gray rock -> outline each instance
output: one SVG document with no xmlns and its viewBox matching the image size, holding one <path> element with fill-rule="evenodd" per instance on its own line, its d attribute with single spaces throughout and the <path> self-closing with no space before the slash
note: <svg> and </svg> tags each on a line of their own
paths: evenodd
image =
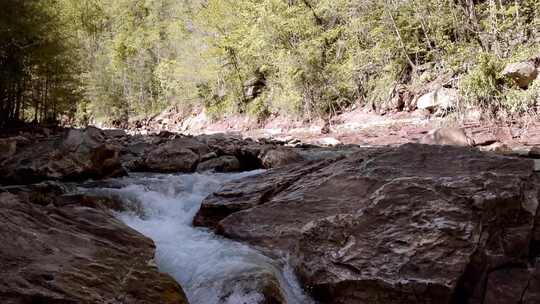
<svg viewBox="0 0 540 304">
<path fill-rule="evenodd" d="M 179 146 L 174 146 L 166 144 L 165 145 L 154 150 L 149 153 L 144 160 L 144 162 L 138 171 L 167 172 L 192 172 L 194 171 L 199 160 L 199 155 L 193 152 L 192 150 L 183 148 Z"/>
<path fill-rule="evenodd" d="M 530 84 L 536 79 L 538 75 L 538 71 L 535 66 L 533 62 L 524 61 L 524 62 L 513 63 L 506 66 L 502 73 L 502 76 L 511 79 L 516 82 L 518 86 L 526 90 Z"/>
<path fill-rule="evenodd" d="M 222 156 L 216 158 L 210 159 L 201 163 L 197 167 L 197 171 L 200 172 L 204 171 L 227 172 L 231 172 L 240 171 L 241 168 L 239 160 L 234 156 Z"/>
<path fill-rule="evenodd" d="M 114 145 L 107 144 L 100 130 L 95 128 L 88 128 L 84 130 L 69 130 L 63 138 L 54 138 L 36 139 L 30 144 L 21 145 L 17 152 L 4 160 L 0 169 L 0 181 L 9 184 L 17 183 L 24 184 L 50 179 L 59 180 L 115 177 L 125 175 L 126 173 L 120 161 L 120 148 Z"/>
<path fill-rule="evenodd" d="M 271 148 L 262 153 L 262 157 L 261 157 L 264 168 L 274 168 L 281 167 L 296 163 L 303 161 L 303 159 L 300 155 L 296 150 L 292 148 L 280 147 Z"/>
<path fill-rule="evenodd" d="M 459 101 L 459 94 L 456 89 L 444 88 L 439 89 L 431 92 L 420 97 L 417 101 L 417 108 L 423 110 L 428 110 L 432 113 L 438 110 L 447 111 L 454 109 L 457 105 Z"/>
<path fill-rule="evenodd" d="M 149 153 L 143 156 L 140 165 L 136 168 L 136 171 L 169 172 L 194 172 L 199 162 L 202 155 L 206 155 L 210 152 L 209 147 L 205 144 L 192 137 L 178 137 L 161 144 L 155 148 L 151 149 Z"/>
<path fill-rule="evenodd" d="M 105 137 L 103 133 L 100 129 L 93 127 L 88 127 L 85 129 L 74 129 L 68 130 L 62 143 L 63 149 L 64 150 L 72 152 L 88 152 L 92 149 L 96 148 L 101 145 L 105 142 Z"/>
<path fill-rule="evenodd" d="M 474 145 L 474 141 L 465 133 L 463 129 L 454 127 L 445 127 L 432 130 L 419 140 L 421 144 L 434 145 L 446 145 L 461 146 L 465 147 Z"/>
</svg>

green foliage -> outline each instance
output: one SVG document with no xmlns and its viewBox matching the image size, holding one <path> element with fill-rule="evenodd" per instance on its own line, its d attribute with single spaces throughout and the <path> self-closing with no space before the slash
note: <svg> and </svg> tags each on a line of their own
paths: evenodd
<svg viewBox="0 0 540 304">
<path fill-rule="evenodd" d="M 258 98 L 248 104 L 247 109 L 247 113 L 251 116 L 257 119 L 258 122 L 262 122 L 266 120 L 270 115 L 271 113 L 268 107 L 268 104 L 262 98 Z"/>
<path fill-rule="evenodd" d="M 501 97 L 500 84 L 503 80 L 499 78 L 500 73 L 504 67 L 501 61 L 495 57 L 487 53 L 481 53 L 478 62 L 476 65 L 462 80 L 460 84 L 461 93 L 469 103 L 489 106 L 490 101 L 496 100 Z"/>
<path fill-rule="evenodd" d="M 37 122 L 54 122 L 59 118 L 59 114 L 74 114 L 76 107 L 76 103 L 80 95 L 78 75 L 80 71 L 78 63 L 79 55 L 76 43 L 69 34 L 73 27 L 67 1 L 43 0 L 27 1 L 5 0 L 0 2 L 0 126 L 19 120 L 33 120 Z"/>
<path fill-rule="evenodd" d="M 190 108 L 202 104 L 214 118 L 235 112 L 248 114 L 262 120 L 272 112 L 309 118 L 330 116 L 357 102 L 381 107 L 391 100 L 399 84 L 418 94 L 431 81 L 461 79 L 457 85 L 470 103 L 522 110 L 535 96 L 508 87 L 497 75 L 504 63 L 528 58 L 538 52 L 540 37 L 540 2 L 535 0 L 510 1 L 392 0 L 64 0 L 39 0 L 29 1 L 5 0 L 0 3 L 0 109 L 7 114 L 0 121 L 15 117 L 41 120 L 61 114 L 72 115 L 78 109 L 81 123 L 93 121 L 124 123 L 133 118 L 148 117 L 167 107 Z M 253 90 L 253 81 L 261 83 Z"/>
<path fill-rule="evenodd" d="M 516 88 L 512 88 L 507 91 L 503 103 L 504 107 L 509 111 L 514 114 L 518 114 L 535 111 L 540 105 L 540 80 L 537 80 L 533 82 L 527 90 L 524 90 Z"/>
</svg>

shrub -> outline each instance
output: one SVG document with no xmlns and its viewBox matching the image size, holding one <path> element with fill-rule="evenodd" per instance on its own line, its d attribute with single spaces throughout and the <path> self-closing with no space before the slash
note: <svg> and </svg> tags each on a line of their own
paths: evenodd
<svg viewBox="0 0 540 304">
<path fill-rule="evenodd" d="M 466 102 L 476 106 L 486 107 L 492 109 L 500 99 L 502 93 L 500 88 L 503 81 L 499 75 L 503 68 L 502 61 L 487 52 L 480 54 L 478 62 L 472 70 L 462 78 L 459 85 L 462 96 L 464 97 Z"/>
<path fill-rule="evenodd" d="M 521 114 L 526 112 L 535 111 L 536 106 L 540 105 L 540 80 L 538 79 L 532 83 L 527 90 L 523 90 L 518 88 L 512 88 L 507 91 L 505 95 L 504 104 L 505 108 L 513 114 Z"/>
</svg>

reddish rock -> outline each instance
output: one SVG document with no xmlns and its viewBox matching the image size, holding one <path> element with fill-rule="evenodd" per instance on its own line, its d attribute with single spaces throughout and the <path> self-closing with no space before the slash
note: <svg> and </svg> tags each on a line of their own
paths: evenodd
<svg viewBox="0 0 540 304">
<path fill-rule="evenodd" d="M 116 219 L 107 211 L 77 204 L 64 204 L 61 208 L 54 205 L 41 206 L 31 203 L 22 196 L 5 193 L 0 193 L 0 265 L 2 272 L 0 279 L 0 299 L 7 304 L 40 303 L 130 303 L 151 304 L 158 303 L 179 304 L 188 303 L 181 287 L 169 276 L 158 272 L 153 263 L 154 245 L 152 241 L 131 229 Z"/>
<path fill-rule="evenodd" d="M 249 178 L 236 180 L 229 183 L 228 186 L 216 192 L 204 200 L 202 205 L 194 220 L 194 225 L 215 228 L 220 221 L 230 215 L 236 212 L 254 207 L 265 203 L 276 194 L 289 187 L 304 175 L 323 168 L 329 164 L 332 160 L 320 162 L 297 164 L 283 169 L 279 171 L 269 171 Z"/>
<path fill-rule="evenodd" d="M 196 219 L 197 223 L 215 228 L 220 234 L 233 239 L 246 242 L 271 253 L 288 252 L 303 283 L 322 303 L 472 303 L 488 292 L 485 283 L 492 271 L 528 262 L 538 204 L 539 181 L 533 170 L 532 161 L 483 153 L 468 148 L 407 144 L 391 151 L 369 154 L 361 153 L 342 160 L 272 170 L 257 177 L 232 182 L 205 200 Z"/>
</svg>

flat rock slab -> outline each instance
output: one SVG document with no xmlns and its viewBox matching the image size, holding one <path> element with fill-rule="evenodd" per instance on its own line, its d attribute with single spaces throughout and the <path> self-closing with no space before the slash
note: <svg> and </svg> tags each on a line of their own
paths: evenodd
<svg viewBox="0 0 540 304">
<path fill-rule="evenodd" d="M 376 153 L 359 153 L 345 159 L 304 164 L 269 171 L 259 176 L 232 182 L 205 200 L 196 219 L 199 224 L 214 228 L 224 236 L 249 243 L 269 252 L 289 254 L 296 270 L 306 287 L 323 303 L 385 303 L 482 303 L 483 296 L 493 294 L 487 278 L 494 270 L 526 265 L 531 260 L 530 251 L 538 205 L 539 184 L 532 160 L 485 154 L 469 148 L 407 144 L 397 148 Z M 520 299 L 513 297 L 513 301 L 496 303 L 517 303 Z"/>
<path fill-rule="evenodd" d="M 0 193 L 0 267 L 2 271 L 0 278 L 0 302 L 4 304 L 43 303 L 129 303 L 151 304 L 158 303 L 177 304 L 188 303 L 180 286 L 169 276 L 158 272 L 157 268 L 153 265 L 154 245 L 152 241 L 118 221 L 108 212 L 101 208 L 92 208 L 73 203 L 72 199 L 61 207 L 51 204 L 44 206 L 33 203 L 23 194 Z"/>
</svg>

